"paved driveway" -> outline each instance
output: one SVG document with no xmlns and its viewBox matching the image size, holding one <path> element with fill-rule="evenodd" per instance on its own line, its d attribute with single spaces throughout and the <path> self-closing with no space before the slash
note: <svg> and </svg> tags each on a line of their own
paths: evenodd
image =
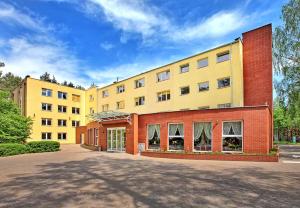
<svg viewBox="0 0 300 208">
<path fill-rule="evenodd" d="M 163 159 L 149 158 L 124 154 L 100 152 L 92 152 L 75 145 L 64 145 L 62 151 L 54 153 L 48 153 L 14 156 L 0 159 L 0 207 L 123 207 L 237 207 L 300 207 L 300 164 L 239 162 L 205 161 L 198 161 Z"/>
</svg>

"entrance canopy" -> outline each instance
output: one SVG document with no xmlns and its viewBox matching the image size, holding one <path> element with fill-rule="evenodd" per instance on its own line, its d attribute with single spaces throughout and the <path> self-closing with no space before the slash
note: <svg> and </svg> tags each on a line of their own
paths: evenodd
<svg viewBox="0 0 300 208">
<path fill-rule="evenodd" d="M 105 112 L 95 113 L 90 115 L 89 117 L 95 121 L 101 122 L 110 121 L 121 120 L 125 120 L 129 123 L 131 123 L 131 118 L 129 113 L 119 112 L 111 111 L 107 111 Z"/>
</svg>

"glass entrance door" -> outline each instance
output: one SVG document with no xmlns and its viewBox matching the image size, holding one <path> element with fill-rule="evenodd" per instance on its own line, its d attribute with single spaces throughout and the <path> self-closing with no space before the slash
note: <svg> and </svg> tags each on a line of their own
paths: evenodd
<svg viewBox="0 0 300 208">
<path fill-rule="evenodd" d="M 125 129 L 124 127 L 120 127 L 118 128 L 108 128 L 107 131 L 107 151 L 116 151 L 121 152 L 125 151 L 126 145 L 125 147 L 126 141 L 126 136 Z"/>
</svg>

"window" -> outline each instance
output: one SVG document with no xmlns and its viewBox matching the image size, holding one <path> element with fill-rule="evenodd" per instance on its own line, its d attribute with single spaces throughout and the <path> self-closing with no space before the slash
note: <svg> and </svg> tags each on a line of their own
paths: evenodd
<svg viewBox="0 0 300 208">
<path fill-rule="evenodd" d="M 51 140 L 52 134 L 49 132 L 42 132 L 42 136 L 41 134 L 42 138 L 42 140 Z"/>
<path fill-rule="evenodd" d="M 74 107 L 72 107 L 72 114 L 80 114 L 80 108 Z"/>
<path fill-rule="evenodd" d="M 117 93 L 121 93 L 125 92 L 125 85 L 119 85 L 121 86 L 117 86 Z"/>
<path fill-rule="evenodd" d="M 98 143 L 99 129 L 95 128 L 94 129 L 94 135 L 95 133 L 94 140 L 94 145 L 97 146 L 98 144 Z"/>
<path fill-rule="evenodd" d="M 230 86 L 230 78 L 229 77 L 227 78 L 218 79 L 218 88 L 222 88 Z"/>
<path fill-rule="evenodd" d="M 198 107 L 198 110 L 205 110 L 211 108 L 208 106 L 202 106 Z"/>
<path fill-rule="evenodd" d="M 106 105 L 102 105 L 102 111 L 104 112 L 109 110 L 109 104 L 104 104 Z"/>
<path fill-rule="evenodd" d="M 184 73 L 189 71 L 189 64 L 185 64 L 185 65 L 180 66 L 180 73 Z"/>
<path fill-rule="evenodd" d="M 103 92 L 102 90 L 102 97 L 104 98 L 109 96 L 109 94 L 108 90 L 104 90 Z"/>
<path fill-rule="evenodd" d="M 42 103 L 42 110 L 45 111 L 52 111 L 52 104 L 44 103 Z"/>
<path fill-rule="evenodd" d="M 145 85 L 145 80 L 143 77 L 142 79 L 136 80 L 135 83 L 135 88 L 138 88 L 146 86 Z"/>
<path fill-rule="evenodd" d="M 116 103 L 116 108 L 119 109 L 124 109 L 125 107 L 125 102 L 124 101 L 120 101 Z"/>
<path fill-rule="evenodd" d="M 230 108 L 231 107 L 231 103 L 227 103 L 223 104 L 218 104 L 218 108 Z"/>
<path fill-rule="evenodd" d="M 242 151 L 243 135 L 242 126 L 242 122 L 240 121 L 237 121 L 233 122 L 223 122 L 222 138 L 223 146 L 223 151 Z"/>
<path fill-rule="evenodd" d="M 52 90 L 50 89 L 42 88 L 42 96 L 51 97 L 52 95 Z"/>
<path fill-rule="evenodd" d="M 62 119 L 58 119 L 58 126 L 65 126 L 63 127 L 67 126 L 67 120 Z"/>
<path fill-rule="evenodd" d="M 168 80 L 170 77 L 170 70 L 166 70 L 168 71 L 164 71 L 157 74 L 157 82 L 162 82 L 160 81 Z"/>
<path fill-rule="evenodd" d="M 66 140 L 67 136 L 67 133 L 58 133 L 58 140 Z"/>
<path fill-rule="evenodd" d="M 217 63 L 218 63 L 229 60 L 230 59 L 230 55 L 229 51 L 228 51 L 221 53 L 217 54 Z"/>
<path fill-rule="evenodd" d="M 93 95 L 89 95 L 89 100 L 90 102 L 94 101 L 94 96 Z"/>
<path fill-rule="evenodd" d="M 168 138 L 169 140 L 168 150 L 184 150 L 184 129 L 183 124 L 169 124 Z"/>
<path fill-rule="evenodd" d="M 137 106 L 144 105 L 145 101 L 145 97 L 143 96 L 135 98 L 135 105 Z"/>
<path fill-rule="evenodd" d="M 80 95 L 78 95 L 72 94 L 72 101 L 76 102 L 80 102 Z"/>
<path fill-rule="evenodd" d="M 202 68 L 208 66 L 208 58 L 203 58 L 205 59 L 198 60 L 198 68 Z"/>
<path fill-rule="evenodd" d="M 190 91 L 189 86 L 184 86 L 186 87 L 181 87 L 180 90 L 181 95 L 185 95 L 189 94 Z"/>
<path fill-rule="evenodd" d="M 66 113 L 67 111 L 67 106 L 58 105 L 58 112 L 62 113 Z"/>
<path fill-rule="evenodd" d="M 157 93 L 158 101 L 158 102 L 170 100 L 170 91 L 165 91 Z"/>
<path fill-rule="evenodd" d="M 211 151 L 212 149 L 212 124 L 209 122 L 195 122 L 193 127 L 194 131 L 193 135 L 194 141 L 194 151 Z"/>
<path fill-rule="evenodd" d="M 67 93 L 65 92 L 58 91 L 58 99 L 62 99 L 66 100 L 67 98 Z"/>
<path fill-rule="evenodd" d="M 160 149 L 160 125 L 158 124 L 152 124 L 148 125 L 148 149 Z"/>
<path fill-rule="evenodd" d="M 46 118 L 42 118 L 41 121 L 41 125 L 44 126 L 51 126 L 52 124 L 52 119 Z"/>
<path fill-rule="evenodd" d="M 90 114 L 93 114 L 94 113 L 94 109 L 91 107 L 89 110 Z"/>
<path fill-rule="evenodd" d="M 210 90 L 209 89 L 209 82 L 207 81 L 205 82 L 199 83 L 198 86 L 199 92 L 206 91 Z"/>
<path fill-rule="evenodd" d="M 80 121 L 78 121 L 72 120 L 72 127 L 76 127 L 80 126 Z"/>
</svg>

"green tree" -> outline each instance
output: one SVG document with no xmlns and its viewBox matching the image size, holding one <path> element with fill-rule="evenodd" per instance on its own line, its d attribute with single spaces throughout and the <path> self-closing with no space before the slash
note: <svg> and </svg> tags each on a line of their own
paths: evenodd
<svg viewBox="0 0 300 208">
<path fill-rule="evenodd" d="M 51 82 L 52 81 L 50 77 L 50 74 L 46 72 L 40 76 L 40 80 L 47 81 L 47 82 Z"/>
<path fill-rule="evenodd" d="M 53 83 L 58 83 L 54 75 L 53 74 L 51 81 Z"/>
<path fill-rule="evenodd" d="M 282 79 L 278 82 L 275 85 L 281 107 L 284 111 L 286 119 L 290 119 L 289 123 L 290 127 L 300 127 L 300 11 L 300 0 L 290 0 L 287 4 L 283 6 L 281 19 L 283 20 L 283 25 L 276 27 L 273 36 L 273 46 L 274 64 L 275 70 Z"/>
<path fill-rule="evenodd" d="M 10 72 L 9 72 L 5 74 L 4 75 L 2 71 L 0 71 L 0 90 L 9 91 L 11 92 L 14 89 L 21 83 L 22 79 L 21 77 L 17 76 L 16 76 Z"/>
<path fill-rule="evenodd" d="M 19 109 L 9 98 L 10 93 L 0 90 L 0 143 L 24 143 L 29 136 L 31 131 L 32 121 L 31 119 L 26 117 L 22 116 Z"/>
<path fill-rule="evenodd" d="M 73 83 L 72 82 L 68 82 L 70 83 L 66 86 L 73 87 L 74 88 L 75 87 Z"/>
</svg>

